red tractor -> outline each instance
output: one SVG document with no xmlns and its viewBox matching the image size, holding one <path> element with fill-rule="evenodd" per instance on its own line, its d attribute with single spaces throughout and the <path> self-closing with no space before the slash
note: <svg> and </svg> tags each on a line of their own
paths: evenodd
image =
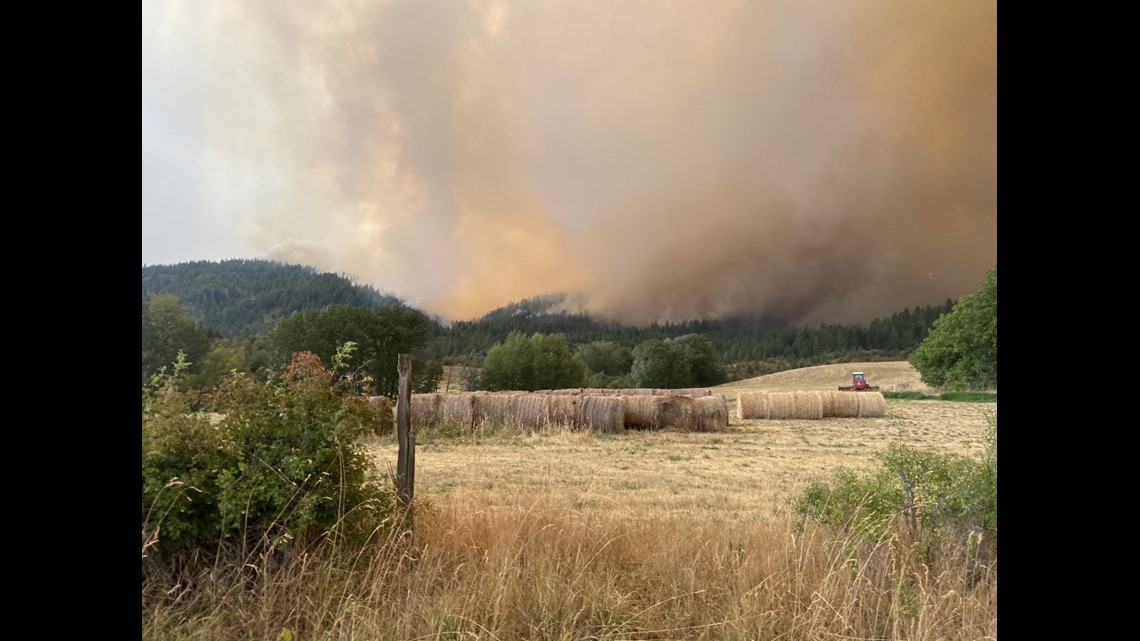
<svg viewBox="0 0 1140 641">
<path fill-rule="evenodd" d="M 839 386 L 838 391 L 877 391 L 881 388 L 877 386 L 872 386 L 867 383 L 863 372 L 855 371 L 857 372 L 853 372 L 852 380 L 852 384 L 848 386 Z"/>
</svg>

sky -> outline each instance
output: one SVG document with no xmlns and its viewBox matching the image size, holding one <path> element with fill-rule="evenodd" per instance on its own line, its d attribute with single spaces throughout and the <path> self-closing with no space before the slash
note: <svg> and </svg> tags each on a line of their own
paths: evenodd
<svg viewBox="0 0 1140 641">
<path fill-rule="evenodd" d="M 509 302 L 551 292 L 581 292 L 585 312 L 633 324 L 749 315 L 778 317 L 797 324 L 857 323 L 972 293 L 997 261 L 997 170 L 996 1 L 828 0 L 144 0 L 142 12 L 142 265 L 240 258 L 271 259 L 346 274 L 448 320 L 472 319 Z"/>
</svg>

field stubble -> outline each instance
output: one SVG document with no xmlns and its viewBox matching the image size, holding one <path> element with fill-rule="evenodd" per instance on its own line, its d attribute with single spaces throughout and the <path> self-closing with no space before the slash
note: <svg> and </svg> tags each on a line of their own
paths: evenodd
<svg viewBox="0 0 1140 641">
<path fill-rule="evenodd" d="M 991 417 L 996 417 L 996 403 L 888 400 L 886 416 L 878 418 L 807 420 L 739 420 L 733 412 L 727 430 L 711 433 L 653 432 L 630 431 L 603 435 L 555 430 L 530 434 L 477 435 L 421 439 L 416 456 L 416 496 L 433 503 L 483 509 L 512 508 L 539 503 L 633 519 L 690 514 L 713 520 L 758 520 L 781 511 L 811 480 L 830 475 L 835 469 L 870 470 L 877 466 L 875 456 L 896 441 L 919 449 L 976 456 L 984 450 L 983 438 Z M 397 454 L 395 438 L 375 440 L 371 446 L 381 470 L 394 470 Z"/>
<path fill-rule="evenodd" d="M 984 449 L 983 439 L 997 404 L 889 400 L 883 418 L 807 420 L 731 420 L 728 429 L 717 433 L 635 432 L 596 435 L 561 431 L 533 434 L 425 438 L 417 453 L 416 498 L 427 508 L 417 520 L 417 564 L 399 598 L 413 609 L 396 620 L 368 621 L 367 626 L 396 630 L 395 638 L 433 638 L 442 633 L 490 639 L 656 639 L 731 640 L 779 638 L 797 641 L 867 638 L 997 639 L 996 567 L 987 568 L 989 579 L 972 586 L 966 563 L 952 559 L 933 567 L 917 545 L 883 543 L 852 558 L 843 537 L 811 526 L 801 532 L 788 504 L 812 480 L 844 467 L 862 471 L 877 467 L 876 455 L 894 441 L 929 450 L 978 456 Z M 390 470 L 398 453 L 393 442 L 376 442 L 377 463 Z M 383 600 L 371 613 L 388 611 Z"/>
</svg>

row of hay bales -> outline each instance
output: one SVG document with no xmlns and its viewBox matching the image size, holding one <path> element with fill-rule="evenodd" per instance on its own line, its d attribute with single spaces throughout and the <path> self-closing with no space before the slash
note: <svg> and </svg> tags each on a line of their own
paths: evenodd
<svg viewBox="0 0 1140 641">
<path fill-rule="evenodd" d="M 552 395 L 589 395 L 612 396 L 684 396 L 694 398 L 713 396 L 710 388 L 679 388 L 675 389 L 661 388 L 617 388 L 613 389 L 601 388 L 567 388 L 554 390 L 540 390 L 534 393 Z"/>
<path fill-rule="evenodd" d="M 728 404 L 723 396 L 690 397 L 677 395 L 659 396 L 623 396 L 594 394 L 592 389 L 583 394 L 566 394 L 511 392 L 492 393 L 482 392 L 414 394 L 411 398 L 410 415 L 412 426 L 419 427 L 448 425 L 467 430 L 477 426 L 539 428 L 550 426 L 561 426 L 576 430 L 589 430 L 597 432 L 617 432 L 626 429 L 675 429 L 685 431 L 715 431 L 728 426 Z"/>
<path fill-rule="evenodd" d="M 657 430 L 668 429 L 678 429 L 683 431 L 706 432 L 718 431 L 728 426 L 728 406 L 726 398 L 720 395 L 712 396 L 691 397 L 682 395 L 657 395 L 649 396 L 631 395 L 621 397 L 625 410 L 625 428 L 630 429 Z"/>
<path fill-rule="evenodd" d="M 886 401 L 880 392 L 807 391 L 779 392 L 756 391 L 752 392 L 741 392 L 738 398 L 738 416 L 742 419 L 799 419 L 818 420 L 831 417 L 848 418 L 881 417 L 886 413 Z"/>
</svg>

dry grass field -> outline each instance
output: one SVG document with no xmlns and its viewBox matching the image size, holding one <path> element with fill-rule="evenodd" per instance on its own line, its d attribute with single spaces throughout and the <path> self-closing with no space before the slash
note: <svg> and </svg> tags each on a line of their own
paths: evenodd
<svg viewBox="0 0 1140 641">
<path fill-rule="evenodd" d="M 398 601 L 413 605 L 413 612 L 367 624 L 395 631 L 394 638 L 551 639 L 681 639 L 729 641 L 774 638 L 796 641 L 887 638 L 973 641 L 997 638 L 996 565 L 982 568 L 987 580 L 974 584 L 965 562 L 955 557 L 935 565 L 917 553 L 921 545 L 879 545 L 853 565 L 844 540 L 812 528 L 799 531 L 791 503 L 812 480 L 829 476 L 840 467 L 868 471 L 879 467 L 875 456 L 896 441 L 927 450 L 980 456 L 996 403 L 888 400 L 884 417 L 816 420 L 739 420 L 734 405 L 740 391 L 830 390 L 849 381 L 851 371 L 860 370 L 885 390 L 925 390 L 908 363 L 857 363 L 784 372 L 713 389 L 730 400 L 729 426 L 716 433 L 628 431 L 611 435 L 559 431 L 478 434 L 446 438 L 423 433 L 416 452 L 416 502 L 424 508 L 417 522 L 417 568 L 400 588 Z M 377 464 L 391 471 L 398 451 L 393 437 L 372 443 Z M 381 612 L 392 597 L 383 596 L 371 613 Z"/>
<path fill-rule="evenodd" d="M 735 407 L 736 396 L 744 390 L 828 390 L 849 382 L 851 370 L 864 371 L 871 383 L 887 390 L 925 390 L 908 362 L 829 365 L 779 373 L 713 388 L 730 400 L 729 428 L 716 433 L 636 432 L 597 434 L 554 431 L 532 434 L 477 434 L 456 438 L 420 437 L 416 461 L 416 498 L 441 506 L 479 506 L 483 509 L 526 507 L 535 503 L 632 519 L 690 515 L 721 521 L 762 519 L 782 510 L 812 479 L 829 474 L 837 468 L 870 469 L 876 465 L 875 455 L 896 440 L 921 449 L 980 455 L 990 416 L 996 417 L 996 403 L 888 400 L 885 417 L 811 420 L 739 420 Z M 373 442 L 375 457 L 382 469 L 394 470 L 397 452 L 394 436 Z"/>
<path fill-rule="evenodd" d="M 169 586 L 160 574 L 144 585 L 143 639 L 279 639 L 408 641 L 445 639 L 563 641 L 708 641 L 884 639 L 997 640 L 997 562 L 973 566 L 953 550 L 933 559 L 919 541 L 900 536 L 853 553 L 843 532 L 810 524 L 801 528 L 788 503 L 810 480 L 843 467 L 868 470 L 893 440 L 936 451 L 979 454 L 996 404 L 887 400 L 887 414 L 878 418 L 806 420 L 739 420 L 732 411 L 727 428 L 714 433 L 632 432 L 598 434 L 565 431 L 480 433 L 447 437 L 425 431 L 418 436 L 414 529 L 379 529 L 381 536 L 359 551 L 326 544 L 299 553 L 247 559 L 237 578 L 208 565 L 188 580 Z M 849 378 L 851 369 L 862 369 L 874 385 L 912 385 L 904 366 L 854 364 L 781 373 L 714 389 L 732 400 L 743 390 L 831 389 Z M 379 467 L 391 471 L 398 455 L 394 436 L 374 437 L 369 445 Z"/>
<path fill-rule="evenodd" d="M 840 385 L 849 385 L 853 371 L 863 371 L 871 385 L 881 386 L 882 391 L 921 391 L 929 393 L 934 392 L 921 381 L 918 372 L 907 361 L 890 361 L 822 365 L 786 371 L 719 386 L 717 391 L 733 398 L 740 391 L 764 390 L 773 391 L 821 390 L 834 390 Z"/>
</svg>

